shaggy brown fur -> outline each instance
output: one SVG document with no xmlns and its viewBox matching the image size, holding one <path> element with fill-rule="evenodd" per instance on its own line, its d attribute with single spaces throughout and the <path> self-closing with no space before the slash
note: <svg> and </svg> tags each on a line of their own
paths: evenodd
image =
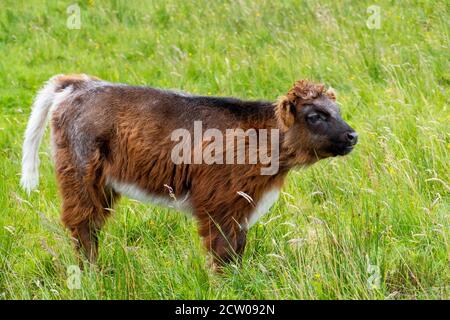
<svg viewBox="0 0 450 320">
<path fill-rule="evenodd" d="M 311 112 L 319 108 L 325 113 L 335 111 L 335 95 L 330 91 L 325 91 L 324 86 L 303 80 L 298 82 L 276 103 L 260 101 L 242 101 L 237 99 L 193 96 L 146 87 L 137 87 L 107 83 L 93 77 L 75 75 L 54 77 L 51 81 L 57 93 L 67 92 L 67 97 L 53 108 L 51 118 L 56 174 L 62 198 L 62 222 L 68 227 L 76 241 L 77 248 L 83 252 L 90 262 L 95 262 L 98 252 L 98 235 L 119 195 L 108 183 L 108 179 L 130 183 L 155 196 L 180 199 L 188 195 L 193 214 L 199 222 L 199 234 L 203 237 L 206 248 L 214 254 L 215 262 L 219 265 L 241 255 L 245 247 L 247 231 L 246 225 L 256 205 L 267 191 L 281 188 L 288 172 L 294 166 L 309 165 L 324 157 L 347 153 L 337 141 L 353 130 L 335 114 L 336 125 L 328 127 L 319 127 L 307 118 Z M 261 164 L 230 165 L 226 164 L 187 164 L 175 165 L 170 158 L 175 142 L 171 140 L 171 132 L 178 128 L 185 128 L 192 132 L 194 120 L 202 120 L 204 129 L 216 128 L 223 132 L 228 128 L 281 129 L 280 142 L 280 169 L 275 175 L 260 175 Z M 241 196 L 240 191 L 250 196 L 251 201 Z"/>
</svg>

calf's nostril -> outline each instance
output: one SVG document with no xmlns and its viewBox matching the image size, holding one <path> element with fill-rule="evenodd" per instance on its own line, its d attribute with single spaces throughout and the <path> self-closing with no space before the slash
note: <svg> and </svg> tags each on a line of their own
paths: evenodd
<svg viewBox="0 0 450 320">
<path fill-rule="evenodd" d="M 358 137 L 357 133 L 355 132 L 350 132 L 348 133 L 347 134 L 347 138 L 350 143 L 355 144 L 357 143 Z"/>
</svg>

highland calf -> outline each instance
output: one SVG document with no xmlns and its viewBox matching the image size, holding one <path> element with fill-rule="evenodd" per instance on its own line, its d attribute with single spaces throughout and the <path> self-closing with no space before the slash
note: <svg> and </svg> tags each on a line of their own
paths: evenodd
<svg viewBox="0 0 450 320">
<path fill-rule="evenodd" d="M 348 154 L 357 142 L 357 134 L 340 116 L 333 91 L 325 90 L 324 86 L 303 80 L 297 81 L 287 94 L 274 103 L 269 101 L 244 101 L 231 98 L 196 96 L 174 91 L 110 83 L 87 75 L 59 75 L 50 79 L 37 96 L 26 131 L 23 152 L 21 185 L 29 192 L 38 185 L 38 148 L 45 130 L 46 120 L 50 115 L 52 133 L 51 140 L 58 184 L 62 198 L 62 221 L 71 232 L 77 247 L 91 263 L 96 261 L 98 250 L 98 235 L 120 194 L 137 199 L 170 206 L 182 211 L 190 212 L 199 221 L 199 232 L 218 266 L 242 255 L 246 242 L 247 229 L 275 203 L 288 171 L 293 167 L 310 165 L 323 158 Z M 195 131 L 201 123 L 199 136 Z M 209 155 L 209 161 L 203 161 L 205 155 Z M 275 168 L 265 173 L 263 169 Z"/>
</svg>

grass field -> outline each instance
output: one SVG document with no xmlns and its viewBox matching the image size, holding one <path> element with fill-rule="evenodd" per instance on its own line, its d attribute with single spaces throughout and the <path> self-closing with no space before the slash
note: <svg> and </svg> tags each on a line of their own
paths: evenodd
<svg viewBox="0 0 450 320">
<path fill-rule="evenodd" d="M 366 27 L 371 1 L 331 1 L 320 5 L 315 1 L 200 1 L 195 4 L 188 1 L 78 1 L 81 14 L 81 30 L 67 28 L 67 7 L 76 1 L 23 1 L 1 0 L 0 8 L 0 299 L 224 299 L 449 299 L 449 152 L 450 96 L 449 35 L 450 7 L 447 1 L 375 1 L 380 10 L 380 29 Z M 19 187 L 22 138 L 33 97 L 44 81 L 56 73 L 90 73 L 111 81 L 185 90 L 198 94 L 273 99 L 286 92 L 296 79 L 307 78 L 323 82 L 336 89 L 344 118 L 360 133 L 360 143 L 349 157 L 325 160 L 309 168 L 291 172 L 280 199 L 266 216 L 251 229 L 242 269 L 231 265 L 221 277 L 206 267 L 206 256 L 196 232 L 195 221 L 175 211 L 123 199 L 101 234 L 99 268 L 83 271 L 80 290 L 67 287 L 69 266 L 77 264 L 68 235 L 59 220 L 60 200 L 57 193 L 47 134 L 41 150 L 41 181 L 39 189 L 28 197 Z"/>
</svg>

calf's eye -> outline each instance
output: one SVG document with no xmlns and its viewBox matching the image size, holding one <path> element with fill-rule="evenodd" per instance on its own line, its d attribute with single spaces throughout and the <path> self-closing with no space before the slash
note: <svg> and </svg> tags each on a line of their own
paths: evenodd
<svg viewBox="0 0 450 320">
<path fill-rule="evenodd" d="M 307 116 L 307 121 L 312 124 L 315 124 L 320 121 L 326 121 L 327 119 L 325 115 L 320 113 L 312 113 Z"/>
</svg>

